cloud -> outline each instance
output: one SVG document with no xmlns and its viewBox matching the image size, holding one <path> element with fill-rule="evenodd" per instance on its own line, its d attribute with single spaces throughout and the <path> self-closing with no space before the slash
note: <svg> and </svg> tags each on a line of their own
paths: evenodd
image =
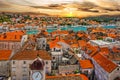
<svg viewBox="0 0 120 80">
<path fill-rule="evenodd" d="M 11 6 L 7 3 L 2 1 L 0 1 L 0 8 L 7 8 Z"/>
<path fill-rule="evenodd" d="M 59 10 L 64 8 L 64 6 L 57 4 L 49 4 L 51 5 L 43 6 L 32 6 L 30 7 L 41 9 L 59 9 Z"/>
<path fill-rule="evenodd" d="M 97 15 L 95 16 L 100 15 L 115 15 L 120 14 L 120 0 L 0 0 L 0 11 L 15 12 L 26 12 L 38 14 L 45 15 L 57 15 L 61 16 L 72 13 L 73 14 L 75 15 L 73 16 L 92 16 Z"/>
</svg>

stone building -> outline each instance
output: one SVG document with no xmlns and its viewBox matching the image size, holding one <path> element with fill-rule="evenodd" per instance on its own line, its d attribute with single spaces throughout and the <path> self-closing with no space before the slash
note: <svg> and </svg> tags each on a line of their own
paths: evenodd
<svg viewBox="0 0 120 80">
<path fill-rule="evenodd" d="M 13 32 L 8 32 L 1 34 L 0 35 L 0 50 L 16 50 L 16 51 L 20 49 L 21 47 L 22 38 L 25 33 L 22 31 L 17 31 Z"/>
<path fill-rule="evenodd" d="M 37 38 L 37 48 L 40 49 L 46 49 L 47 39 L 43 37 L 39 38 Z"/>
<path fill-rule="evenodd" d="M 46 74 L 49 73 L 51 73 L 51 57 L 50 56 L 46 51 L 42 50 L 37 51 L 31 50 L 25 50 L 21 51 L 15 54 L 11 59 L 11 76 L 12 80 L 30 80 L 31 74 L 30 75 L 31 71 L 30 66 L 34 61 L 37 57 L 38 57 L 43 60 L 45 65 L 44 66 L 45 69 L 44 70 Z"/>
<path fill-rule="evenodd" d="M 90 80 L 92 80 L 93 70 L 94 72 L 94 67 L 93 63 L 89 60 L 79 60 L 80 68 L 81 73 L 82 73 L 89 77 Z"/>
<path fill-rule="evenodd" d="M 6 77 L 6 78 L 10 76 L 10 60 L 9 59 L 11 55 L 12 51 L 10 50 L 0 50 L 0 76 L 5 77 Z"/>
</svg>

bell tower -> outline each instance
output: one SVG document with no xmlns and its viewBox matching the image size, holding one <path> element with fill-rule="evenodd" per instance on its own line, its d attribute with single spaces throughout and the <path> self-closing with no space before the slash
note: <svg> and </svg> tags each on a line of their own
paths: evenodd
<svg viewBox="0 0 120 80">
<path fill-rule="evenodd" d="M 30 66 L 30 80 L 45 80 L 45 66 L 44 61 L 40 58 L 39 57 L 35 59 L 32 64 L 30 64 L 29 68 Z"/>
</svg>

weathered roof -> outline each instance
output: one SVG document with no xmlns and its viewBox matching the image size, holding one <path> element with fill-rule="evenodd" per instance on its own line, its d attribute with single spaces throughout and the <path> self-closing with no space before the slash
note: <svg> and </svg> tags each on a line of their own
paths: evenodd
<svg viewBox="0 0 120 80">
<path fill-rule="evenodd" d="M 10 57 L 12 52 L 11 50 L 0 50 L 0 60 L 9 60 Z"/>
<path fill-rule="evenodd" d="M 80 65 L 82 69 L 89 69 L 94 67 L 91 61 L 89 60 L 79 60 Z"/>
<path fill-rule="evenodd" d="M 21 51 L 15 54 L 11 59 L 14 60 L 34 60 L 37 56 L 38 54 L 40 58 L 44 60 L 51 60 L 51 57 L 47 51 L 41 50 L 37 51 L 33 50 L 24 50 L 22 51 Z"/>
<path fill-rule="evenodd" d="M 25 33 L 24 31 L 14 31 L 12 32 L 7 32 L 3 34 L 0 34 L 0 41 L 20 41 L 22 37 Z"/>
<path fill-rule="evenodd" d="M 69 74 L 71 75 L 59 76 L 46 76 L 46 80 L 88 80 L 88 79 L 85 75 L 81 74 L 75 75 L 77 74 Z"/>
<path fill-rule="evenodd" d="M 104 69 L 104 70 L 110 73 L 111 72 L 118 66 L 110 60 L 105 57 L 99 53 L 97 54 L 92 58 Z"/>
</svg>

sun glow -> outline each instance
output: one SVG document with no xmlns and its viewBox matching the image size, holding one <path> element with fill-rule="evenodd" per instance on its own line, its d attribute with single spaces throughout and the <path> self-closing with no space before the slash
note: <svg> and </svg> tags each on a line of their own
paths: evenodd
<svg viewBox="0 0 120 80">
<path fill-rule="evenodd" d="M 74 16 L 74 11 L 78 10 L 76 8 L 72 8 L 68 7 L 66 8 L 64 8 L 65 16 L 68 17 L 74 17 L 75 15 Z"/>
<path fill-rule="evenodd" d="M 70 17 L 74 17 L 73 12 L 70 12 L 65 16 Z"/>
</svg>

